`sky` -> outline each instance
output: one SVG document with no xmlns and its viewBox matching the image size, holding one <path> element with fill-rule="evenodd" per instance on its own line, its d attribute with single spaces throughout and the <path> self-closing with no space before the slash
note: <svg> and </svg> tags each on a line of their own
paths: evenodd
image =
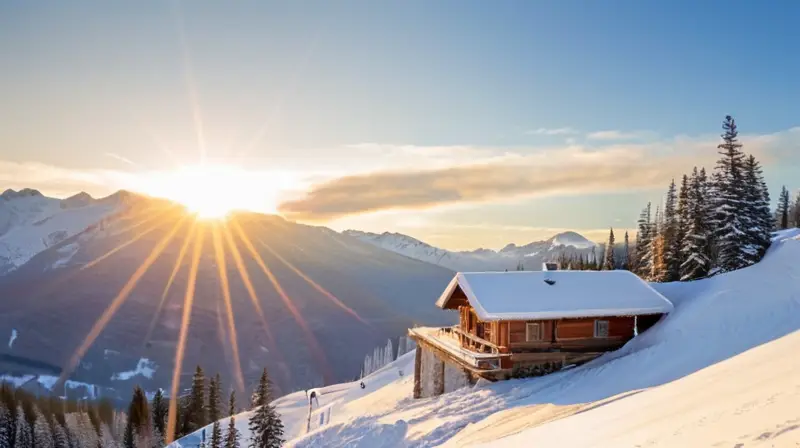
<svg viewBox="0 0 800 448">
<path fill-rule="evenodd" d="M 192 194 L 237 196 L 242 206 L 332 228 L 401 232 L 449 249 L 499 248 L 511 242 L 523 244 L 570 228 L 599 242 L 611 227 L 630 230 L 646 202 L 659 203 L 669 182 L 697 166 L 713 167 L 724 115 L 735 116 L 746 149 L 761 160 L 773 198 L 784 184 L 795 191 L 800 185 L 800 58 L 795 57 L 800 40 L 800 2 L 722 2 L 464 1 L 216 2 L 202 1 L 73 2 L 8 0 L 0 3 L 0 183 L 3 188 L 34 187 L 49 195 L 65 197 L 83 190 L 99 197 L 123 188 L 173 197 L 196 164 L 222 168 L 201 175 L 203 188 L 190 188 Z"/>
</svg>

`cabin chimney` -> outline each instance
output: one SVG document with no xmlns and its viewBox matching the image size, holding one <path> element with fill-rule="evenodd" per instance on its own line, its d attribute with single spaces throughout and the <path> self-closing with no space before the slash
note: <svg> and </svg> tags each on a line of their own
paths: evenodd
<svg viewBox="0 0 800 448">
<path fill-rule="evenodd" d="M 545 271 L 555 271 L 559 270 L 559 267 L 557 262 L 545 262 L 544 261 L 542 270 Z"/>
<path fill-rule="evenodd" d="M 551 286 L 555 284 L 555 280 L 552 279 L 550 272 L 559 270 L 558 263 L 554 262 L 544 262 L 542 269 L 544 273 L 544 282 Z"/>
</svg>

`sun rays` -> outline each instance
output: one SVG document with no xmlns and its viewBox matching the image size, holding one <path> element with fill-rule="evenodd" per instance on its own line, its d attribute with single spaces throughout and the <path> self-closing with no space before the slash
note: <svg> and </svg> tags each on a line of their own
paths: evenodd
<svg viewBox="0 0 800 448">
<path fill-rule="evenodd" d="M 65 364 L 60 379 L 61 384 L 67 380 L 85 355 L 148 273 L 156 271 L 152 268 L 160 258 L 171 257 L 168 277 L 163 269 L 164 286 L 160 294 L 154 297 L 155 309 L 144 334 L 142 350 L 148 349 L 162 315 L 183 267 L 188 265 L 188 274 L 180 279 L 185 282 L 180 323 L 175 348 L 170 397 L 178 397 L 191 326 L 198 284 L 202 279 L 200 272 L 207 277 L 209 272 L 214 272 L 220 293 L 215 307 L 219 340 L 231 364 L 230 371 L 234 387 L 241 392 L 245 389 L 245 385 L 236 319 L 237 304 L 249 303 L 254 314 L 261 324 L 271 358 L 279 365 L 285 365 L 285 359 L 264 311 L 264 297 L 260 297 L 254 284 L 254 275 L 264 280 L 279 300 L 278 304 L 293 320 L 310 350 L 314 362 L 326 381 L 332 378 L 331 369 L 325 352 L 301 309 L 274 272 L 275 266 L 270 267 L 268 260 L 311 286 L 318 294 L 313 297 L 330 303 L 362 325 L 369 326 L 356 312 L 305 273 L 276 248 L 266 243 L 259 233 L 269 234 L 270 229 L 262 224 L 246 231 L 238 215 L 222 220 L 204 220 L 182 210 L 176 214 L 168 210 L 160 213 L 142 213 L 145 217 L 134 215 L 119 220 L 123 228 L 113 233 L 128 237 L 115 247 L 68 274 L 68 278 L 108 261 L 111 256 L 131 247 L 140 247 L 146 243 L 145 235 L 159 235 L 158 240 L 103 311 Z M 176 400 L 170 400 L 168 439 L 174 433 Z M 233 290 L 234 284 L 239 285 L 248 298 L 237 297 Z M 308 296 L 301 302 L 305 308 L 309 305 Z"/>
<path fill-rule="evenodd" d="M 173 369 L 171 377 L 166 443 L 174 441 L 180 384 L 192 332 L 192 316 L 199 307 L 216 310 L 214 325 L 226 358 L 230 358 L 230 371 L 235 389 L 242 391 L 246 388 L 241 358 L 248 354 L 240 349 L 236 318 L 238 312 L 241 321 L 242 306 L 258 319 L 272 361 L 283 367 L 286 363 L 271 323 L 278 321 L 275 312 L 290 316 L 311 351 L 311 357 L 326 381 L 332 378 L 331 369 L 324 351 L 302 310 L 317 300 L 330 304 L 362 325 L 372 327 L 346 304 L 300 269 L 280 247 L 268 245 L 256 232 L 270 232 L 266 227 L 259 227 L 253 235 L 244 230 L 233 210 L 244 209 L 253 210 L 252 204 L 261 203 L 260 209 L 272 207 L 277 203 L 277 192 L 287 184 L 287 177 L 250 175 L 240 168 L 210 163 L 206 131 L 182 12 L 178 4 L 175 17 L 187 97 L 199 158 L 199 165 L 180 166 L 168 177 L 152 176 L 146 180 L 151 189 L 141 188 L 136 190 L 177 201 L 187 207 L 149 207 L 109 222 L 119 228 L 114 235 L 125 237 L 122 242 L 66 275 L 65 279 L 102 272 L 111 258 L 118 259 L 125 249 L 146 245 L 152 240 L 158 239 L 118 292 L 109 302 L 65 364 L 59 382 L 63 385 L 121 308 L 132 295 L 144 277 L 166 279 L 162 289 L 152 297 L 138 297 L 139 301 L 152 300 L 155 308 L 142 339 L 141 353 L 150 348 L 153 336 L 162 332 L 158 324 L 182 294 L 180 325 L 176 331 Z M 280 268 L 280 275 L 296 276 L 312 288 L 311 297 L 291 297 L 292 289 L 282 285 L 275 273 Z M 195 293 L 210 284 L 209 276 L 215 276 L 219 293 L 214 304 L 203 303 L 208 299 Z M 269 123 L 274 117 L 270 116 L 238 157 L 243 157 L 263 139 Z M 176 162 L 172 149 L 154 133 L 147 132 L 172 161 Z M 167 268 L 153 267 L 161 257 L 170 261 Z M 278 101 L 271 116 L 279 113 L 282 103 Z M 264 300 L 275 296 L 279 299 L 273 304 Z M 247 298 L 239 297 L 241 286 Z M 240 340 L 244 342 L 255 339 L 249 336 Z M 270 319 L 264 314 L 265 307 L 270 313 Z M 261 287 L 261 298 L 255 285 Z"/>
</svg>

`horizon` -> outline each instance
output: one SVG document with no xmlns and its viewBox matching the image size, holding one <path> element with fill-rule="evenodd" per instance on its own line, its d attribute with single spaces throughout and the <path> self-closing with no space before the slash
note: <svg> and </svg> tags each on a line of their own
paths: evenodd
<svg viewBox="0 0 800 448">
<path fill-rule="evenodd" d="M 531 4 L 517 1 L 457 8 L 455 2 L 407 2 L 379 7 L 368 2 L 302 5 L 252 1 L 226 7 L 207 2 L 140 2 L 132 6 L 47 2 L 44 7 L 14 0 L 0 5 L 0 50 L 10 62 L 0 77 L 0 180 L 9 188 L 34 188 L 51 197 L 67 197 L 82 190 L 97 198 L 123 189 L 203 207 L 205 196 L 227 208 L 242 208 L 339 230 L 401 233 L 452 251 L 534 242 L 571 229 L 595 242 L 603 242 L 610 228 L 630 231 L 646 202 L 660 203 L 669 182 L 700 165 L 712 170 L 725 114 L 736 117 L 745 151 L 760 159 L 774 204 L 782 184 L 797 192 L 795 174 L 800 166 L 799 86 L 792 81 L 800 71 L 800 63 L 792 58 L 791 37 L 800 34 L 790 19 L 800 13 L 800 5 L 785 2 L 768 9 L 746 4 L 676 2 L 668 5 L 624 2 L 613 8 L 577 2 Z"/>
</svg>

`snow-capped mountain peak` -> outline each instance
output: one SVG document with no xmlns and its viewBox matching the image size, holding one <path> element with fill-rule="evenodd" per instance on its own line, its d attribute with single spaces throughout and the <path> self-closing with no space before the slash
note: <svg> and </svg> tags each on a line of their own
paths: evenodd
<svg viewBox="0 0 800 448">
<path fill-rule="evenodd" d="M 482 248 L 471 251 L 451 251 L 439 248 L 404 234 L 385 232 L 381 234 L 347 229 L 343 234 L 411 258 L 437 265 L 459 272 L 516 270 L 520 267 L 527 270 L 539 270 L 543 261 L 550 261 L 564 251 L 573 252 L 582 252 L 590 250 L 596 245 L 576 232 L 563 232 L 543 241 L 532 242 L 522 246 L 510 243 L 498 251 Z"/>
<path fill-rule="evenodd" d="M 573 231 L 567 231 L 555 235 L 550 240 L 553 247 L 560 246 L 571 246 L 577 249 L 590 249 L 597 245 L 590 241 L 583 236 Z"/>
</svg>

